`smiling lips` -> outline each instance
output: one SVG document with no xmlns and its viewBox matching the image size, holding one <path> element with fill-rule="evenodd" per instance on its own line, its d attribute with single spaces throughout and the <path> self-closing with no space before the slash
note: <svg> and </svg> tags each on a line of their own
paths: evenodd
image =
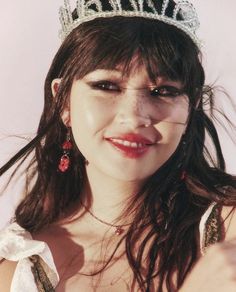
<svg viewBox="0 0 236 292">
<path fill-rule="evenodd" d="M 130 158 L 134 158 L 134 159 L 142 156 L 149 150 L 150 146 L 154 145 L 156 143 L 154 143 L 148 139 L 140 135 L 131 133 L 130 134 L 126 134 L 118 137 L 114 137 L 106 138 L 107 141 L 111 143 L 111 145 L 121 152 L 127 157 Z"/>
</svg>

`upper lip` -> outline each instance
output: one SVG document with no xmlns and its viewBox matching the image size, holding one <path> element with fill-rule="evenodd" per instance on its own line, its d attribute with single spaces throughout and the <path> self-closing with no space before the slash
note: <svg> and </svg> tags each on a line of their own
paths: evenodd
<svg viewBox="0 0 236 292">
<path fill-rule="evenodd" d="M 104 138 L 107 140 L 118 139 L 126 141 L 140 143 L 148 145 L 152 145 L 156 142 L 154 142 L 147 138 L 142 135 L 134 133 L 125 133 L 127 134 L 122 134 L 109 137 Z"/>
</svg>

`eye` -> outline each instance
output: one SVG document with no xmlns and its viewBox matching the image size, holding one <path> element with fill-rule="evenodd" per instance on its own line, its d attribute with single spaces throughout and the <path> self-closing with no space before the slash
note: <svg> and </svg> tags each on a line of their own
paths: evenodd
<svg viewBox="0 0 236 292">
<path fill-rule="evenodd" d="M 183 90 L 177 88 L 172 86 L 160 86 L 162 87 L 157 87 L 152 90 L 151 91 L 151 96 L 156 97 L 160 96 L 161 97 L 175 97 L 180 95 L 183 94 Z"/>
<path fill-rule="evenodd" d="M 119 91 L 120 89 L 114 82 L 103 80 L 105 81 L 101 81 L 90 83 L 90 85 L 93 89 L 105 91 Z"/>
</svg>

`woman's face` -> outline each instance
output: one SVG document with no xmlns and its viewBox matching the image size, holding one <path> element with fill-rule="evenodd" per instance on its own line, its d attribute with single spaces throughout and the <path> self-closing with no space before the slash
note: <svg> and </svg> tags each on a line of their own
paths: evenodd
<svg viewBox="0 0 236 292">
<path fill-rule="evenodd" d="M 107 175 L 119 180 L 129 181 L 144 180 L 155 172 L 171 155 L 175 150 L 185 130 L 189 111 L 188 98 L 181 90 L 181 83 L 168 80 L 161 77 L 157 78 L 155 84 L 150 80 L 144 65 L 133 69 L 129 75 L 125 78 L 120 70 L 107 70 L 101 69 L 91 72 L 79 80 L 74 80 L 72 87 L 70 99 L 70 108 L 68 112 L 70 123 L 75 141 L 79 149 L 89 163 L 89 168 L 93 167 Z"/>
</svg>

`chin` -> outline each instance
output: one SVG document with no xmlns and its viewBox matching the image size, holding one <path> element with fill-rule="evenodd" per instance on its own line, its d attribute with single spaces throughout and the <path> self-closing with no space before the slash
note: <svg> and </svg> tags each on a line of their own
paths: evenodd
<svg viewBox="0 0 236 292">
<path fill-rule="evenodd" d="M 126 168 L 127 169 L 123 169 L 119 170 L 117 169 L 109 170 L 111 169 L 104 170 L 104 173 L 106 173 L 106 175 L 113 178 L 114 179 L 122 181 L 127 182 L 143 181 L 147 179 L 156 172 L 158 168 L 152 169 L 140 169 L 130 170 Z"/>
</svg>

